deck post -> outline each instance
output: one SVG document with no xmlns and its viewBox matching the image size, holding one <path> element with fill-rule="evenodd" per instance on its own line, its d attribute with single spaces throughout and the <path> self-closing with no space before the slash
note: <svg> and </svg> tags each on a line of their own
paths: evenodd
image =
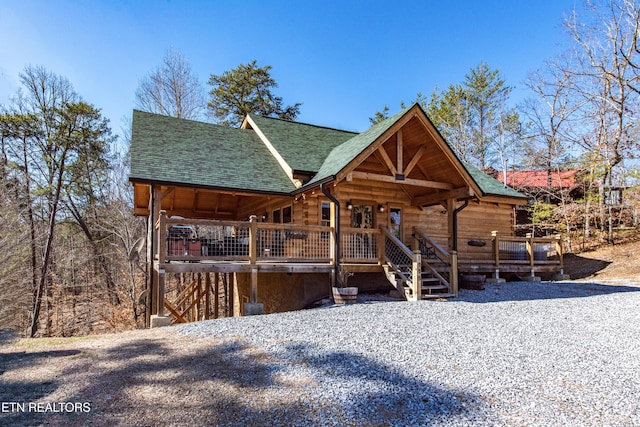
<svg viewBox="0 0 640 427">
<path fill-rule="evenodd" d="M 220 318 L 219 317 L 219 293 L 220 275 L 218 272 L 214 272 L 213 287 L 214 285 L 214 319 Z"/>
<path fill-rule="evenodd" d="M 258 269 L 256 264 L 257 260 L 258 233 L 257 226 L 257 215 L 251 215 L 249 219 L 250 224 L 249 233 L 249 262 L 251 267 L 250 278 L 250 297 L 249 302 L 244 304 L 244 311 L 245 315 L 263 314 L 264 309 L 263 304 L 257 303 L 258 295 Z"/>
<path fill-rule="evenodd" d="M 453 293 L 457 298 L 458 294 L 458 256 L 457 251 L 451 251 L 450 256 L 449 280 L 451 289 L 451 293 Z"/>
<path fill-rule="evenodd" d="M 531 273 L 531 277 L 534 278 L 535 276 L 534 265 L 535 261 L 533 247 L 534 247 L 533 242 L 533 233 L 527 233 L 526 236 L 526 250 L 529 258 L 529 262 Z"/>
<path fill-rule="evenodd" d="M 493 244 L 493 254 L 495 270 L 494 269 L 495 279 L 498 280 L 499 279 L 500 269 L 500 257 L 499 248 L 498 231 L 493 231 L 491 232 Z"/>
<path fill-rule="evenodd" d="M 421 252 L 417 249 L 414 253 L 414 257 L 412 265 L 412 271 L 413 291 L 415 300 L 419 300 L 422 299 L 422 279 Z"/>
<path fill-rule="evenodd" d="M 563 252 L 561 235 L 557 235 L 556 238 L 557 239 L 555 244 L 556 246 L 556 253 L 558 254 L 559 260 L 560 271 L 560 275 L 564 275 L 564 271 Z"/>
<path fill-rule="evenodd" d="M 378 252 L 378 262 L 380 266 L 385 265 L 385 237 L 384 233 L 380 232 L 377 236 L 378 240 L 377 244 Z"/>
<path fill-rule="evenodd" d="M 156 240 L 158 252 L 158 274 L 157 278 L 158 280 L 157 288 L 158 290 L 157 295 L 156 316 L 164 316 L 165 281 L 164 266 L 166 259 L 167 244 L 166 239 L 166 224 L 167 214 L 165 210 L 159 210 L 158 227 L 156 236 Z"/>
<path fill-rule="evenodd" d="M 336 252 L 336 241 L 337 235 L 336 237 L 335 227 L 332 226 L 329 235 L 329 254 L 330 262 L 333 267 L 331 271 L 330 276 L 331 286 L 334 287 L 336 286 L 336 264 L 341 261 L 335 257 L 339 256 Z"/>
<path fill-rule="evenodd" d="M 249 219 L 250 224 L 249 233 L 249 262 L 251 266 L 250 281 L 250 303 L 257 303 L 257 286 L 258 274 L 256 266 L 257 256 L 257 215 L 251 215 Z"/>
<path fill-rule="evenodd" d="M 209 320 L 210 318 L 210 302 L 211 282 L 210 273 L 206 271 L 205 276 L 205 310 L 204 312 L 205 320 Z"/>
</svg>

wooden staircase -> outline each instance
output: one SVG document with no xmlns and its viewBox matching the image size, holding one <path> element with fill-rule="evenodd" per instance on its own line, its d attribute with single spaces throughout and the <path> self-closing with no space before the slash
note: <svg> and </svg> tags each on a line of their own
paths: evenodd
<svg viewBox="0 0 640 427">
<path fill-rule="evenodd" d="M 422 235 L 415 238 L 420 239 L 420 244 L 424 249 L 424 244 L 435 245 L 437 249 L 425 251 L 430 253 L 443 252 L 439 258 L 446 258 L 444 265 L 446 272 L 441 273 L 432 264 L 431 259 L 423 258 L 420 250 L 412 251 L 401 241 L 393 236 L 388 230 L 383 229 L 385 240 L 384 261 L 383 268 L 387 278 L 406 299 L 412 301 L 428 299 L 445 298 L 457 296 L 457 272 L 455 267 L 457 259 L 454 254 L 454 263 L 450 262 L 451 256 L 432 241 L 425 241 Z"/>
</svg>

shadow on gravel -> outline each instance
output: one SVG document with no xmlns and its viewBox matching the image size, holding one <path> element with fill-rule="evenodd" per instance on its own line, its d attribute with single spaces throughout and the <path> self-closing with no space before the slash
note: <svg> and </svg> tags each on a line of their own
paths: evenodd
<svg viewBox="0 0 640 427">
<path fill-rule="evenodd" d="M 522 301 L 552 299 L 575 298 L 590 297 L 600 295 L 631 292 L 640 292 L 640 287 L 628 286 L 617 286 L 594 283 L 572 282 L 508 282 L 499 284 L 485 284 L 485 290 L 473 290 L 461 289 L 459 293 L 459 297 L 450 301 L 462 301 L 478 303 L 509 301 Z"/>
<path fill-rule="evenodd" d="M 45 413 L 32 411 L 27 415 L 29 403 L 41 402 L 47 396 L 59 387 L 59 381 L 34 382 L 27 379 L 20 381 L 7 381 L 3 375 L 6 371 L 23 369 L 47 363 L 50 358 L 73 356 L 81 352 L 75 350 L 54 350 L 33 353 L 17 352 L 0 352 L 0 405 L 2 405 L 0 412 L 0 425 L 13 426 L 19 426 L 36 425 L 44 423 L 46 417 Z"/>
<path fill-rule="evenodd" d="M 257 347 L 237 341 L 223 343 L 194 339 L 195 348 L 188 345 L 172 347 L 159 339 L 144 339 L 122 345 L 81 358 L 59 379 L 87 377 L 76 385 L 70 384 L 75 391 L 74 395 L 65 397 L 66 402 L 91 402 L 91 413 L 51 414 L 44 420 L 36 414 L 22 414 L 22 419 L 11 419 L 13 425 L 30 425 L 45 422 L 52 425 L 204 425 L 227 426 L 280 425 L 358 425 L 424 425 L 436 420 L 454 416 L 463 420 L 484 405 L 480 398 L 461 390 L 446 389 L 407 375 L 401 369 L 378 363 L 360 355 L 342 352 L 321 354 L 314 347 L 304 344 L 280 347 L 277 354 L 266 354 Z M 16 383 L 14 400 L 46 398 L 54 384 L 36 396 L 22 396 Z"/>
</svg>

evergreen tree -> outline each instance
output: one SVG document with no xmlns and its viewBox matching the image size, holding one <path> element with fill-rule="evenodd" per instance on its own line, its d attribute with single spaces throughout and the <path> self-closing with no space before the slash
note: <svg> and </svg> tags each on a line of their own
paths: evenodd
<svg viewBox="0 0 640 427">
<path fill-rule="evenodd" d="M 252 113 L 267 117 L 275 117 L 287 120 L 295 120 L 299 112 L 301 103 L 287 106 L 283 106 L 283 98 L 274 95 L 273 90 L 278 86 L 275 80 L 270 75 L 271 66 L 258 67 L 256 59 L 247 64 L 242 64 L 233 70 L 227 71 L 220 75 L 211 75 L 208 82 L 212 87 L 209 93 L 211 97 L 208 106 L 210 113 L 217 122 L 230 126 L 239 127 L 247 114 Z"/>
</svg>

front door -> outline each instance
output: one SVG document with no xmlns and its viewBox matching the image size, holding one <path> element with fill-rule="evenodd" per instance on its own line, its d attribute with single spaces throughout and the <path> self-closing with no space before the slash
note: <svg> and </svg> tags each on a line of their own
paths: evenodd
<svg viewBox="0 0 640 427">
<path fill-rule="evenodd" d="M 354 205 L 352 212 L 352 222 L 351 226 L 354 228 L 364 228 L 369 229 L 373 228 L 373 210 L 372 206 L 366 205 Z"/>
<path fill-rule="evenodd" d="M 402 241 L 402 213 L 400 208 L 391 208 L 389 212 L 390 226 L 390 230 L 393 235 Z"/>
<path fill-rule="evenodd" d="M 355 233 L 353 236 L 354 240 L 352 244 L 352 257 L 359 259 L 368 259 L 374 257 L 374 249 L 372 243 L 372 236 L 368 233 Z M 369 205 L 354 205 L 352 209 L 352 219 L 351 224 L 353 228 L 364 229 L 373 229 L 373 206 Z"/>
</svg>

